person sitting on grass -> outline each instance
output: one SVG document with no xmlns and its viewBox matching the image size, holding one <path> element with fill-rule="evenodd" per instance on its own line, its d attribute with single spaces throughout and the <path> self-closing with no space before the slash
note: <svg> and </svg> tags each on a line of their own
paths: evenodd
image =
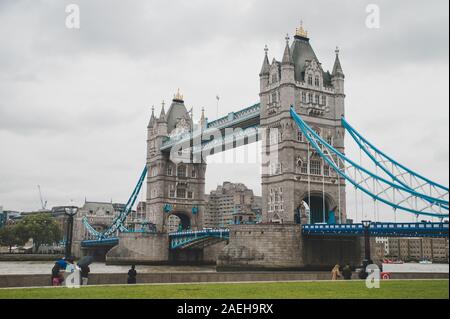
<svg viewBox="0 0 450 319">
<path fill-rule="evenodd" d="M 130 284 L 136 284 L 136 279 L 137 273 L 135 269 L 135 265 L 132 265 L 130 270 L 128 272 L 128 276 L 127 283 Z"/>
<path fill-rule="evenodd" d="M 340 265 L 337 264 L 332 270 L 331 272 L 332 276 L 332 280 L 338 280 L 341 276 L 340 269 Z"/>
</svg>

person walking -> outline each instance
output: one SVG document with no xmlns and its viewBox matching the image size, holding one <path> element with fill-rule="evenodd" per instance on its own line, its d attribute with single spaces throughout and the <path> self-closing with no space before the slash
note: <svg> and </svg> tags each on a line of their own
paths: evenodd
<svg viewBox="0 0 450 319">
<path fill-rule="evenodd" d="M 52 286 L 60 286 L 62 282 L 61 268 L 59 264 L 57 263 L 56 262 L 52 269 L 52 271 L 51 282 Z"/>
<path fill-rule="evenodd" d="M 84 265 L 80 266 L 81 281 L 81 285 L 85 286 L 88 285 L 88 279 L 90 271 L 90 269 L 88 265 Z"/>
<path fill-rule="evenodd" d="M 130 270 L 128 272 L 128 276 L 127 283 L 130 284 L 136 284 L 137 271 L 135 269 L 135 265 L 132 265 Z"/>
<path fill-rule="evenodd" d="M 338 280 L 341 276 L 340 269 L 340 265 L 337 264 L 332 270 L 331 272 L 332 278 L 332 280 Z"/>
<path fill-rule="evenodd" d="M 345 264 L 347 265 L 343 268 L 342 273 L 342 275 L 345 280 L 351 280 L 352 276 L 352 270 L 349 264 Z"/>
</svg>

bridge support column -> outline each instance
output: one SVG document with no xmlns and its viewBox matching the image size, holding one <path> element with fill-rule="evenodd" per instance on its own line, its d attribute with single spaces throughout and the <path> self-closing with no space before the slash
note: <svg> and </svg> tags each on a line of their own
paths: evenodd
<svg viewBox="0 0 450 319">
<path fill-rule="evenodd" d="M 293 224 L 260 224 L 258 225 L 235 225 L 230 227 L 230 239 L 229 243 L 218 257 L 217 266 L 218 271 L 263 270 L 330 270 L 336 264 L 349 264 L 354 267 L 359 266 L 364 255 L 364 243 L 361 238 L 353 237 L 329 237 L 309 238 L 302 235 L 300 226 Z"/>
<path fill-rule="evenodd" d="M 116 246 L 109 251 L 106 256 L 106 264 L 124 264 L 128 265 L 135 264 L 167 264 L 169 260 L 169 239 L 167 233 L 121 233 L 119 236 L 119 245 Z"/>
</svg>

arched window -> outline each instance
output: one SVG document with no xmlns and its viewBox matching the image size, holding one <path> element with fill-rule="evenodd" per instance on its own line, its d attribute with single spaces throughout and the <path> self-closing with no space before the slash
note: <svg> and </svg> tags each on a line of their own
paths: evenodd
<svg viewBox="0 0 450 319">
<path fill-rule="evenodd" d="M 277 96 L 277 92 L 276 91 L 272 93 L 272 103 L 277 103 L 278 99 Z"/>
<path fill-rule="evenodd" d="M 272 75 L 272 83 L 276 83 L 278 81 L 278 77 L 276 73 Z"/>
<path fill-rule="evenodd" d="M 184 165 L 179 165 L 177 168 L 177 176 L 180 178 L 185 178 L 186 176 L 186 166 Z"/>
<path fill-rule="evenodd" d="M 308 77 L 308 84 L 311 85 L 313 84 L 313 78 L 310 74 Z"/>
<path fill-rule="evenodd" d="M 320 86 L 320 79 L 317 75 L 315 78 L 315 86 Z"/>
<path fill-rule="evenodd" d="M 167 168 L 167 174 L 168 176 L 172 176 L 173 174 L 173 170 L 171 165 L 170 164 Z"/>
</svg>

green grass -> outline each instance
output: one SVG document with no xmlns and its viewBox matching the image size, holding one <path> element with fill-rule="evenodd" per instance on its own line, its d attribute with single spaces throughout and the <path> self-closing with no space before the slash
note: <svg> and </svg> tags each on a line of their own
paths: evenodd
<svg viewBox="0 0 450 319">
<path fill-rule="evenodd" d="M 390 299 L 405 298 L 420 299 L 424 298 L 437 299 L 449 299 L 449 280 L 443 280 L 393 281 L 382 281 L 380 289 L 366 289 L 364 281 L 310 282 L 270 283 L 209 284 L 195 284 L 118 286 L 104 286 L 84 287 L 79 289 L 59 288 L 33 288 L 11 289 L 0 289 L 0 299 L 30 298 L 53 299 L 75 298 L 88 299 L 109 299 L 113 298 L 148 299 L 228 299 L 232 298 L 241 299 L 334 299 L 342 298 L 351 299 Z"/>
</svg>

